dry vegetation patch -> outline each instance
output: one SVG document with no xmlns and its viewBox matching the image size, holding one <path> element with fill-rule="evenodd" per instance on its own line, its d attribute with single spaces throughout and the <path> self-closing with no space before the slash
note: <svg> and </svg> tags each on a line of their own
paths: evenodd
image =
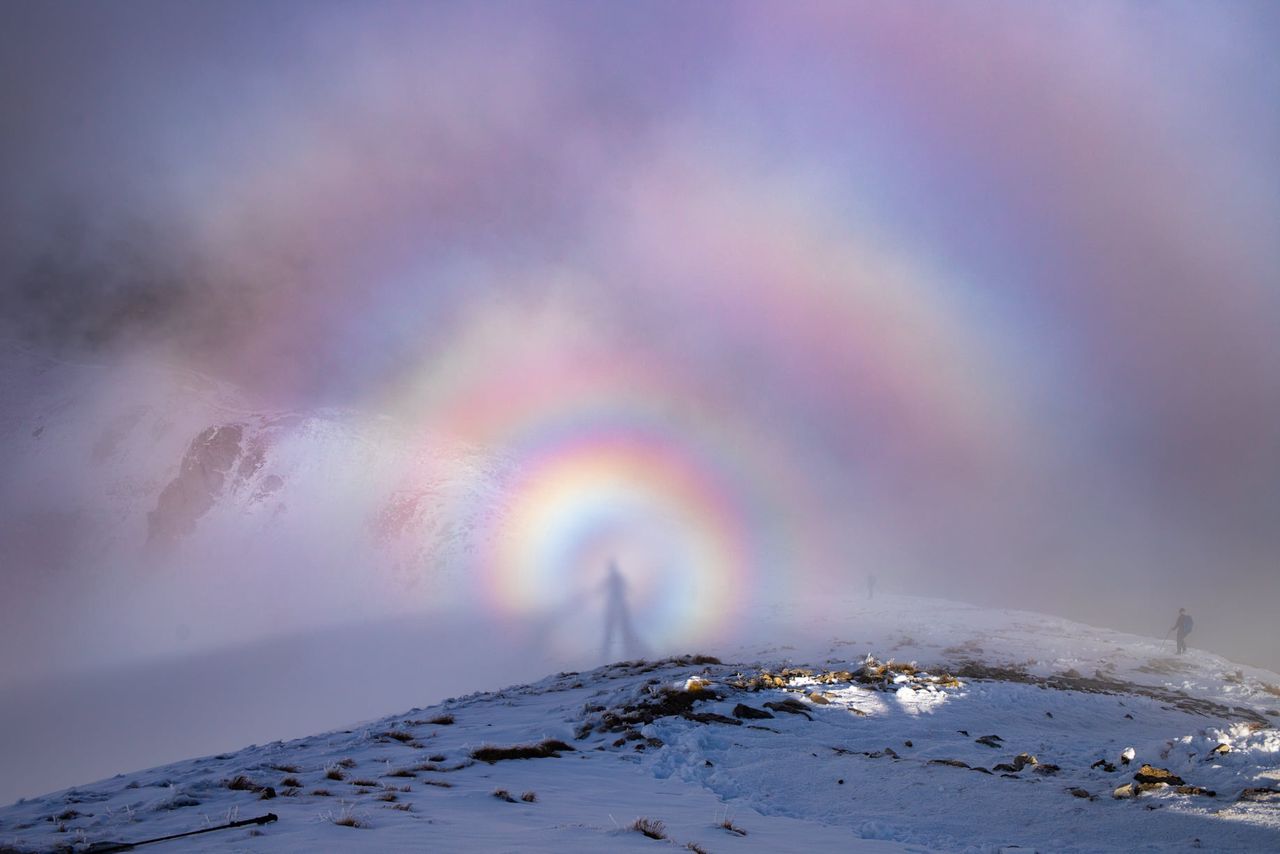
<svg viewBox="0 0 1280 854">
<path fill-rule="evenodd" d="M 631 829 L 638 832 L 651 839 L 658 840 L 663 840 L 668 838 L 664 822 L 643 817 L 638 817 L 632 824 Z"/>
<path fill-rule="evenodd" d="M 576 749 L 559 739 L 548 739 L 538 744 L 532 745 L 527 744 L 504 747 L 492 745 L 483 746 L 472 751 L 471 755 L 473 759 L 490 763 L 504 760 L 558 757 L 561 752 L 571 752 Z"/>
</svg>

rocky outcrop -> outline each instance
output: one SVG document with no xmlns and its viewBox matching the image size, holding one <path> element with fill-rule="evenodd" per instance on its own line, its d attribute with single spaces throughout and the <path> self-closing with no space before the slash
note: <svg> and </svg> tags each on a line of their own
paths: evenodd
<svg viewBox="0 0 1280 854">
<path fill-rule="evenodd" d="M 1145 763 L 1133 777 L 1138 783 L 1162 783 L 1170 785 L 1185 785 L 1184 780 L 1166 769 L 1157 768 Z"/>
<path fill-rule="evenodd" d="M 243 425 L 234 424 L 209 427 L 201 432 L 191 443 L 182 461 L 178 475 L 160 492 L 156 508 L 148 514 L 148 543 L 163 548 L 172 547 L 176 541 L 192 532 L 198 520 L 208 512 L 224 489 L 228 477 L 240 456 L 243 433 Z"/>
</svg>

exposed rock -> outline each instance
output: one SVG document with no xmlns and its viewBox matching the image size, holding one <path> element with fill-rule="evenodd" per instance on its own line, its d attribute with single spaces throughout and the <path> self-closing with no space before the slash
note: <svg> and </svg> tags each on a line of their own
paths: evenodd
<svg viewBox="0 0 1280 854">
<path fill-rule="evenodd" d="M 153 545 L 170 548 L 178 540 L 194 531 L 197 521 L 208 512 L 225 489 L 228 476 L 240 455 L 243 436 L 242 424 L 210 426 L 193 439 L 182 461 L 178 475 L 163 489 L 158 498 L 156 508 L 148 514 L 148 541 Z"/>
<path fill-rule="evenodd" d="M 830 700 L 824 695 L 818 692 L 810 692 L 805 696 L 812 702 L 816 704 L 825 705 L 829 704 Z"/>
<path fill-rule="evenodd" d="M 1273 803 L 1280 803 L 1280 788 L 1266 787 L 1245 788 L 1236 800 L 1243 801 Z"/>
<path fill-rule="evenodd" d="M 968 764 L 958 760 L 950 759 L 932 759 L 927 763 L 931 765 L 940 765 L 965 769 L 969 769 L 972 768 Z"/>
<path fill-rule="evenodd" d="M 1170 785 L 1182 785 L 1186 782 L 1166 769 L 1157 768 L 1148 764 L 1143 764 L 1138 772 L 1134 775 L 1134 779 L 1140 783 L 1162 783 Z"/>
<path fill-rule="evenodd" d="M 1012 764 L 1002 763 L 995 766 L 993 770 L 1014 773 L 1022 771 L 1026 766 L 1038 766 L 1039 764 L 1035 756 L 1025 753 L 1021 753 L 1014 758 Z M 1058 766 L 1050 766 L 1056 771 Z"/>
<path fill-rule="evenodd" d="M 1112 796 L 1117 799 L 1123 799 L 1136 797 L 1135 785 L 1131 783 L 1126 783 L 1113 790 Z"/>
<path fill-rule="evenodd" d="M 993 748 L 998 749 L 1003 746 L 1001 738 L 997 735 L 987 735 L 975 739 L 976 743 Z"/>
<path fill-rule="evenodd" d="M 1045 775 L 1052 775 L 1056 774 L 1061 770 L 1060 766 L 1050 763 L 1038 763 L 1033 768 L 1034 772 Z"/>
<path fill-rule="evenodd" d="M 808 720 L 812 720 L 812 716 L 808 712 L 803 704 L 796 700 L 789 698 L 781 701 L 773 701 L 764 703 L 765 708 L 770 709 L 774 711 L 805 716 Z"/>
<path fill-rule="evenodd" d="M 1100 767 L 1107 773 L 1112 773 L 1116 771 L 1116 766 L 1104 759 L 1100 759 L 1090 766 L 1091 769 L 1096 769 Z"/>
<path fill-rule="evenodd" d="M 1076 787 L 1068 790 L 1070 794 L 1077 798 L 1093 800 L 1093 796 L 1086 790 L 1082 788 Z"/>
<path fill-rule="evenodd" d="M 1231 749 L 1229 744 L 1221 743 L 1210 751 L 1210 758 L 1215 755 L 1222 755 L 1230 752 Z"/>
<path fill-rule="evenodd" d="M 1183 785 L 1175 787 L 1175 791 L 1180 794 L 1197 796 L 1216 797 L 1216 791 L 1205 789 L 1201 787 L 1188 785 Z"/>
<path fill-rule="evenodd" d="M 770 712 L 754 708 L 740 703 L 735 706 L 732 713 L 734 717 L 745 719 L 771 719 L 775 716 Z"/>
<path fill-rule="evenodd" d="M 689 720 L 701 723 L 718 723 L 736 726 L 740 726 L 742 722 L 740 720 L 715 713 L 708 712 L 704 713 L 692 712 L 687 712 L 682 716 Z"/>
<path fill-rule="evenodd" d="M 887 747 L 880 751 L 870 752 L 866 752 L 863 754 L 869 758 L 876 758 L 889 757 L 897 760 L 900 756 L 891 748 Z"/>
</svg>

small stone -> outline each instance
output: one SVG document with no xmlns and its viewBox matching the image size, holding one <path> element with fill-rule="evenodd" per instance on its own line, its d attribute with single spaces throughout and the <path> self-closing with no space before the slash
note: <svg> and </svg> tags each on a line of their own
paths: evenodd
<svg viewBox="0 0 1280 854">
<path fill-rule="evenodd" d="M 1136 792 L 1132 783 L 1126 783 L 1113 790 L 1113 798 L 1122 799 L 1132 798 L 1136 797 Z"/>
<path fill-rule="evenodd" d="M 1092 799 L 1091 794 L 1085 789 L 1076 787 L 1069 790 L 1070 794 L 1077 798 L 1086 799 Z"/>
</svg>

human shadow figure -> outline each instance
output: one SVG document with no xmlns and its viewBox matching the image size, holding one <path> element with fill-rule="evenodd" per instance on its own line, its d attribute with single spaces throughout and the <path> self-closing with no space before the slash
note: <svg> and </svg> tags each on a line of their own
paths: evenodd
<svg viewBox="0 0 1280 854">
<path fill-rule="evenodd" d="M 611 559 L 603 589 L 606 598 L 605 610 L 604 635 L 602 645 L 602 659 L 607 662 L 612 660 L 611 653 L 615 645 L 619 646 L 622 658 L 627 659 L 643 658 L 646 654 L 646 648 L 634 629 L 627 600 L 627 581 L 617 566 L 616 560 Z"/>
</svg>

